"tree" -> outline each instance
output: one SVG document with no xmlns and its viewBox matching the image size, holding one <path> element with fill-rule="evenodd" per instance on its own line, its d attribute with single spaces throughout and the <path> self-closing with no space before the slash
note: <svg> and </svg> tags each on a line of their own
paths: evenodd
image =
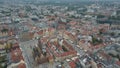
<svg viewBox="0 0 120 68">
<path fill-rule="evenodd" d="M 45 56 L 48 54 L 45 52 L 42 54 Z"/>
<path fill-rule="evenodd" d="M 117 34 L 120 36 L 120 33 Z"/>
<path fill-rule="evenodd" d="M 104 18 L 106 16 L 102 15 L 97 15 L 97 18 Z"/>
<path fill-rule="evenodd" d="M 12 47 L 12 43 L 7 43 L 5 47 L 6 52 L 10 51 L 10 50 Z"/>
<path fill-rule="evenodd" d="M 100 35 L 103 34 L 104 29 L 100 29 L 99 32 Z"/>
<path fill-rule="evenodd" d="M 115 33 L 113 32 L 110 33 L 111 36 L 115 36 Z"/>
<path fill-rule="evenodd" d="M 102 39 L 98 39 L 94 37 L 92 37 L 92 43 L 95 44 L 99 44 L 103 42 L 103 40 Z"/>
<path fill-rule="evenodd" d="M 5 28 L 1 30 L 2 33 L 7 32 L 8 32 L 8 29 Z"/>
<path fill-rule="evenodd" d="M 62 48 L 66 53 L 67 49 L 63 46 L 62 47 Z"/>
</svg>

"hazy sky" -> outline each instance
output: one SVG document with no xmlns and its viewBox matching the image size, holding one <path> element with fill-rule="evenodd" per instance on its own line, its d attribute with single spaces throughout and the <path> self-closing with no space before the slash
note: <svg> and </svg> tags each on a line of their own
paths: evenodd
<svg viewBox="0 0 120 68">
<path fill-rule="evenodd" d="M 38 0 L 38 1 L 119 1 L 119 0 Z M 37 0 L 22 0 L 22 1 L 37 1 Z M 11 1 L 11 0 L 8 0 L 8 1 Z M 4 2 L 5 0 L 3 0 Z M 13 2 L 14 0 L 12 0 Z M 16 2 L 17 0 L 15 0 Z M 2 0 L 1 0 L 2 1 Z M 18 0 L 19 1 L 19 0 Z"/>
<path fill-rule="evenodd" d="M 120 0 L 0 0 L 1 1 L 11 1 L 12 2 L 17 1 L 15 2 L 19 1 L 17 2 L 24 1 L 35 1 L 33 2 L 38 1 L 52 1 L 53 2 L 58 1 L 62 1 L 62 2 L 66 1 L 70 2 L 75 1 L 73 2 L 77 1 L 81 2 L 79 1 L 120 1 Z"/>
</svg>

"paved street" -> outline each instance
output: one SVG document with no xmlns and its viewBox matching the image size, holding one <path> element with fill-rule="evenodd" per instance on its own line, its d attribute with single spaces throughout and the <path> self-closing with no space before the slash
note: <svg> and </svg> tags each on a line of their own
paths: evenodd
<svg viewBox="0 0 120 68">
<path fill-rule="evenodd" d="M 27 65 L 27 68 L 33 68 L 34 66 L 34 60 L 32 56 L 32 51 L 33 45 L 34 47 L 37 43 L 37 41 L 35 40 L 31 40 L 26 42 L 21 42 L 20 45 L 20 47 L 22 50 L 25 61 Z"/>
<path fill-rule="evenodd" d="M 32 40 L 25 42 L 21 42 L 20 45 L 20 47 L 22 50 L 25 61 L 27 65 L 27 68 L 34 68 L 32 67 L 37 68 L 56 68 L 57 65 L 61 65 L 60 64 L 59 62 L 49 63 L 40 64 L 39 66 L 35 66 L 34 63 L 34 61 L 32 55 L 32 51 L 33 45 L 34 47 L 37 43 L 37 40 Z"/>
</svg>

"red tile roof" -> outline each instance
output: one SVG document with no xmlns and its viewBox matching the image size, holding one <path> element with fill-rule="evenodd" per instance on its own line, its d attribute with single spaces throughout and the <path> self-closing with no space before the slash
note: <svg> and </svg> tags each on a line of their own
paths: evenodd
<svg viewBox="0 0 120 68">
<path fill-rule="evenodd" d="M 19 47 L 19 45 L 20 44 L 17 43 L 13 44 L 13 47 Z"/>
<path fill-rule="evenodd" d="M 117 61 L 116 64 L 120 66 L 120 61 Z"/>
<path fill-rule="evenodd" d="M 60 57 L 63 57 L 71 55 L 76 55 L 77 52 L 75 51 L 68 51 L 70 52 L 65 52 L 56 56 Z"/>
<path fill-rule="evenodd" d="M 74 35 L 71 33 L 67 31 L 64 32 L 64 33 L 69 36 L 72 40 L 75 40 L 76 39 L 76 35 Z"/>
<path fill-rule="evenodd" d="M 48 30 L 49 32 L 54 31 L 54 28 L 48 28 Z"/>
<path fill-rule="evenodd" d="M 49 58 L 49 60 L 53 59 L 53 56 L 51 55 L 47 58 Z"/>
<path fill-rule="evenodd" d="M 18 65 L 18 68 L 26 68 L 26 65 L 23 63 L 22 63 Z"/>
<path fill-rule="evenodd" d="M 17 48 L 14 50 L 12 50 L 10 54 L 11 54 L 11 60 L 14 62 L 21 61 L 19 60 L 24 60 L 22 54 L 22 53 L 20 49 L 21 48 Z"/>
<path fill-rule="evenodd" d="M 110 56 L 104 52 L 100 52 L 100 55 L 104 58 L 108 60 L 112 59 L 111 58 L 111 56 Z"/>
<path fill-rule="evenodd" d="M 71 61 L 72 62 L 69 62 L 70 67 L 72 68 L 76 68 L 76 66 L 75 62 Z"/>
<path fill-rule="evenodd" d="M 74 22 L 72 21 L 68 24 L 72 25 L 72 26 L 77 24 L 77 22 Z"/>
<path fill-rule="evenodd" d="M 98 68 L 102 68 L 103 65 L 101 64 L 97 64 L 97 66 Z"/>
<path fill-rule="evenodd" d="M 43 42 L 41 43 L 47 42 L 48 38 L 49 37 L 43 37 L 43 39 L 42 37 L 40 41 Z"/>
<path fill-rule="evenodd" d="M 69 50 L 73 50 L 75 49 L 71 46 L 73 45 L 71 45 L 66 41 L 64 40 L 63 42 L 64 46 L 69 48 Z"/>
<path fill-rule="evenodd" d="M 42 35 L 44 31 L 45 30 L 39 30 L 41 31 L 37 32 L 38 35 Z"/>
</svg>

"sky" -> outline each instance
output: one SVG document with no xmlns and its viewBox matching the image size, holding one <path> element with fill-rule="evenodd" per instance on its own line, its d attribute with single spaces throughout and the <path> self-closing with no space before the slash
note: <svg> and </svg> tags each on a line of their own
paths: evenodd
<svg viewBox="0 0 120 68">
<path fill-rule="evenodd" d="M 38 1 L 96 1 L 96 0 L 38 0 Z M 119 1 L 119 0 L 97 0 L 97 1 Z M 36 1 L 36 0 L 26 0 L 26 1 Z M 11 0 L 8 0 L 8 1 L 11 1 Z M 5 0 L 3 0 L 4 2 Z M 12 0 L 13 2 L 14 0 Z M 25 1 L 25 0 L 22 0 Z M 2 0 L 1 0 L 2 1 Z M 17 0 L 16 0 L 17 1 Z M 19 1 L 19 0 L 18 0 Z"/>
<path fill-rule="evenodd" d="M 73 2 L 77 1 L 82 2 L 83 1 L 87 1 L 85 2 L 90 1 L 120 1 L 120 0 L 1 0 L 0 1 L 13 1 L 11 2 L 17 1 L 15 2 L 19 1 L 17 2 L 24 1 L 47 1 L 45 2 L 50 1 L 52 2 L 53 1 L 53 2 L 58 1 L 66 2 L 64 1 L 71 2 L 75 1 Z"/>
</svg>

